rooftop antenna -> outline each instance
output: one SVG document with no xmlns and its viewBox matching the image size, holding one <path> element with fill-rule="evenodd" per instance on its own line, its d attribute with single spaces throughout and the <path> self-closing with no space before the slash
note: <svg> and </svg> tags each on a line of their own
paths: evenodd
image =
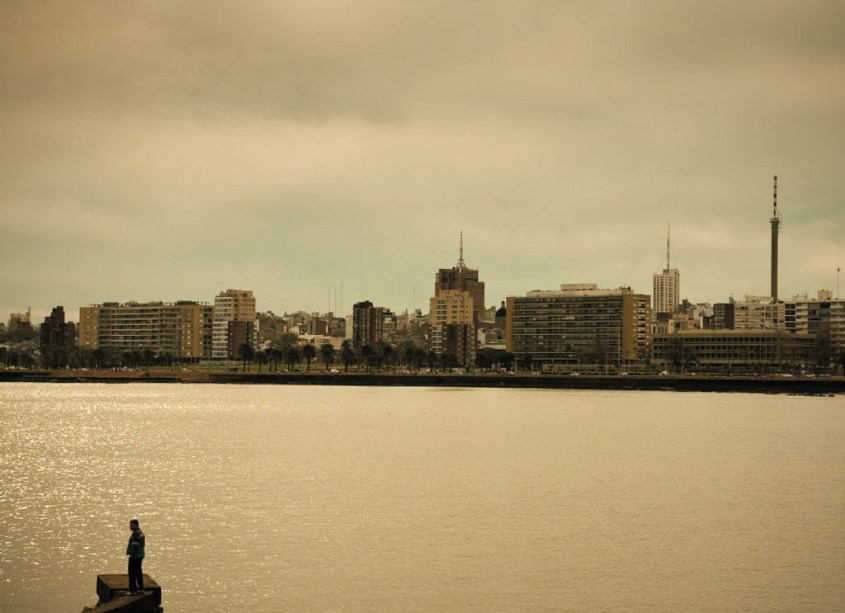
<svg viewBox="0 0 845 613">
<path fill-rule="evenodd" d="M 670 222 L 667 222 L 667 262 L 666 271 L 670 270 L 670 232 L 671 226 Z"/>
<path fill-rule="evenodd" d="M 460 270 L 466 267 L 463 256 L 463 235 L 461 230 L 460 235 L 460 245 L 459 260 L 457 266 Z"/>
</svg>

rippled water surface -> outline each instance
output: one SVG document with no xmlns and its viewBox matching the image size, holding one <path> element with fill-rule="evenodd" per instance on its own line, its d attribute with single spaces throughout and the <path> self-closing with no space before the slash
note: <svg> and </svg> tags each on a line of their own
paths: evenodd
<svg viewBox="0 0 845 613">
<path fill-rule="evenodd" d="M 77 611 L 92 598 L 97 573 L 124 572 L 128 519 L 138 517 L 147 536 L 146 571 L 162 585 L 165 611 L 845 611 L 845 399 L 730 394 L 127 384 L 4 384 L 0 384 L 0 611 Z"/>
</svg>

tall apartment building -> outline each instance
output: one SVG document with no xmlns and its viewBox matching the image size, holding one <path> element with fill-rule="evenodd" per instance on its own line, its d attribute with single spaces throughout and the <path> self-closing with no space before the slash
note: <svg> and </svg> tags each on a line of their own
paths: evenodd
<svg viewBox="0 0 845 613">
<path fill-rule="evenodd" d="M 256 302 L 252 290 L 244 290 L 228 289 L 221 292 L 215 297 L 213 311 L 212 357 L 216 359 L 232 359 L 238 357 L 229 353 L 230 337 L 229 333 L 230 327 L 229 322 L 254 322 L 256 318 Z"/>
<path fill-rule="evenodd" d="M 458 365 L 465 366 L 473 364 L 475 360 L 477 343 L 475 322 L 476 318 L 473 299 L 470 292 L 452 289 L 445 289 L 440 291 L 438 295 L 430 299 L 429 325 L 430 337 L 430 349 L 439 355 L 449 353 L 455 356 Z"/>
<path fill-rule="evenodd" d="M 119 352 L 151 350 L 157 354 L 167 354 L 179 359 L 196 360 L 211 357 L 212 323 L 212 309 L 211 305 L 190 301 L 182 301 L 174 303 L 155 302 L 143 303 L 130 302 L 125 304 L 111 302 L 80 308 L 79 323 L 79 347 Z"/>
<path fill-rule="evenodd" d="M 805 296 L 793 298 L 785 306 L 791 314 L 792 321 L 788 322 L 788 329 L 797 333 L 804 333 L 817 335 L 822 334 L 829 338 L 831 346 L 837 353 L 845 350 L 845 299 L 833 298 L 832 292 L 828 290 L 822 290 L 817 293 L 816 299 L 810 299 Z"/>
<path fill-rule="evenodd" d="M 40 328 L 40 348 L 42 356 L 47 356 L 52 349 L 70 349 L 74 347 L 76 339 L 76 328 L 73 322 L 65 322 L 65 313 L 62 306 L 58 306 L 52 309 L 50 316 L 46 317 Z"/>
<path fill-rule="evenodd" d="M 466 267 L 463 256 L 463 242 L 461 233 L 460 253 L 457 265 L 449 269 L 439 269 L 435 281 L 435 297 L 439 296 L 442 291 L 453 290 L 468 292 L 473 301 L 474 323 L 477 326 L 485 307 L 485 283 L 479 281 L 479 270 Z"/>
<path fill-rule="evenodd" d="M 671 268 L 670 263 L 670 233 L 667 227 L 666 266 L 661 273 L 654 273 L 653 278 L 653 287 L 654 313 L 674 313 L 680 303 L 680 274 L 677 268 Z"/>
<path fill-rule="evenodd" d="M 352 333 L 351 335 L 353 346 L 357 348 L 366 345 L 374 346 L 378 342 L 383 341 L 384 323 L 384 309 L 380 307 L 375 307 L 371 301 L 363 301 L 353 304 L 352 327 Z"/>
<path fill-rule="evenodd" d="M 599 289 L 596 284 L 578 284 L 574 285 L 562 285 L 560 290 L 528 292 L 525 297 L 508 297 L 506 311 L 506 348 L 522 361 L 530 360 L 536 368 L 545 370 L 570 369 L 578 365 L 601 363 L 621 366 L 636 363 L 645 358 L 650 348 L 652 315 L 649 295 L 636 294 L 629 288 Z"/>
<path fill-rule="evenodd" d="M 71 322 L 66 322 L 64 310 L 62 306 L 57 306 L 52 309 L 50 316 L 46 317 L 40 328 L 41 342 L 41 347 L 55 346 L 72 347 L 75 342 L 75 325 Z"/>
<path fill-rule="evenodd" d="M 654 273 L 653 280 L 654 313 L 671 313 L 675 312 L 680 302 L 680 274 L 678 268 L 670 269 L 666 268 L 660 273 Z"/>
<path fill-rule="evenodd" d="M 19 330 L 32 331 L 31 314 L 31 309 L 27 309 L 27 313 L 11 313 L 6 332 L 10 333 Z"/>
</svg>

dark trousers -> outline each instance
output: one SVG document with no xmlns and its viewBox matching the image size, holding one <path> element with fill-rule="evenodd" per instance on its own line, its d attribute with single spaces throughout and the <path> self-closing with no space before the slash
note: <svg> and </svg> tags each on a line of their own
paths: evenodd
<svg viewBox="0 0 845 613">
<path fill-rule="evenodd" d="M 136 558 L 130 557 L 128 563 L 129 591 L 133 592 L 144 589 L 143 582 L 142 566 L 143 558 Z"/>
</svg>

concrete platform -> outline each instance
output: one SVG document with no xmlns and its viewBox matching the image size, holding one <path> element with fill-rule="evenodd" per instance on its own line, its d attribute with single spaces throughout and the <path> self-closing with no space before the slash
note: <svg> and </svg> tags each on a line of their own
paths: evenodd
<svg viewBox="0 0 845 613">
<path fill-rule="evenodd" d="M 116 596 L 109 602 L 99 605 L 93 609 L 85 607 L 82 613 L 159 613 L 163 610 L 160 605 L 156 603 L 156 594 L 153 591 L 140 593 L 130 594 L 127 592 L 118 592 Z"/>
<path fill-rule="evenodd" d="M 129 591 L 128 574 L 105 574 L 97 576 L 97 587 L 96 589 L 100 605 L 109 603 L 116 598 L 121 597 L 130 596 Z M 152 603 L 157 606 L 161 604 L 161 588 L 154 579 L 144 572 L 143 576 L 144 584 L 144 590 L 152 596 L 152 600 L 145 598 L 141 598 L 141 595 L 132 595 L 134 599 Z"/>
</svg>

